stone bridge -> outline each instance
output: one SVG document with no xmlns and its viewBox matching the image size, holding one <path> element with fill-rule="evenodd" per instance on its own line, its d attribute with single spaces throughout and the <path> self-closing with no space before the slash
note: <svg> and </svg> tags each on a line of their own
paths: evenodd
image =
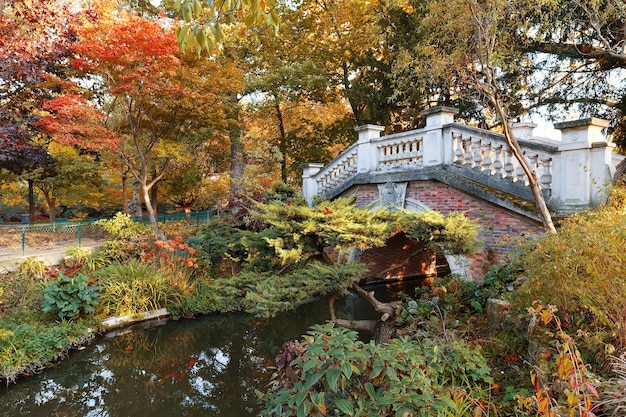
<svg viewBox="0 0 626 417">
<path fill-rule="evenodd" d="M 504 135 L 453 122 L 458 109 L 437 106 L 423 112 L 426 122 L 424 128 L 382 136 L 383 127 L 375 125 L 357 126 L 358 140 L 327 165 L 310 163 L 303 166 L 302 193 L 310 204 L 315 197 L 333 198 L 355 196 L 357 205 L 377 207 L 392 206 L 415 210 L 431 209 L 444 213 L 461 211 L 480 223 L 479 237 L 484 244 L 482 251 L 466 260 L 447 257 L 451 270 L 477 278 L 483 276 L 487 268 L 509 250 L 510 238 L 543 231 L 526 175 L 508 147 Z M 535 126 L 527 123 L 514 125 L 513 130 L 532 169 L 539 180 L 548 207 L 556 219 L 603 203 L 618 164 L 625 157 L 613 153 L 614 147 L 603 134 L 609 122 L 600 119 L 590 118 L 554 124 L 561 133 L 560 141 L 533 135 Z M 395 278 L 420 274 L 405 268 L 395 272 Z M 379 269 L 389 272 L 391 266 L 380 264 Z M 375 263 L 376 254 L 369 254 Z"/>
</svg>

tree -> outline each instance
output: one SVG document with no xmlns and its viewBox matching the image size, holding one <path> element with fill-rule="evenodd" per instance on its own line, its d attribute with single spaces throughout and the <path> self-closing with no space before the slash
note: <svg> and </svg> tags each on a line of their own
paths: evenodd
<svg viewBox="0 0 626 417">
<path fill-rule="evenodd" d="M 534 86 L 528 93 L 533 105 L 546 107 L 548 117 L 559 117 L 567 111 L 600 117 L 612 120 L 612 128 L 616 130 L 614 140 L 620 146 L 624 146 L 626 87 L 624 73 L 626 66 L 625 33 L 626 7 L 621 0 L 561 0 L 554 2 L 519 2 L 517 17 L 519 28 L 518 48 L 535 55 L 533 65 L 538 69 L 540 76 L 535 78 Z"/>
<path fill-rule="evenodd" d="M 321 157 L 338 138 L 331 138 L 324 134 L 324 129 L 347 116 L 347 103 L 340 94 L 332 93 L 328 82 L 329 74 L 327 69 L 320 66 L 318 62 L 308 56 L 309 50 L 301 48 L 297 34 L 282 32 L 279 37 L 265 36 L 254 55 L 250 55 L 250 75 L 248 81 L 248 91 L 258 97 L 247 108 L 250 119 L 261 125 L 268 126 L 262 132 L 272 138 L 271 144 L 280 151 L 280 178 L 285 184 L 300 172 L 300 164 L 310 161 L 312 156 L 317 161 L 328 161 L 332 157 L 328 155 Z"/>
<path fill-rule="evenodd" d="M 80 40 L 75 49 L 78 56 L 73 65 L 86 73 L 95 76 L 104 88 L 104 95 L 99 98 L 105 103 L 103 109 L 106 114 L 105 126 L 121 138 L 119 154 L 141 188 L 142 195 L 152 226 L 158 229 L 150 191 L 165 175 L 172 161 L 177 158 L 183 148 L 181 140 L 187 132 L 194 132 L 201 128 L 222 128 L 221 120 L 225 119 L 226 109 L 218 92 L 229 82 L 224 77 L 228 72 L 220 74 L 216 64 L 203 57 L 190 58 L 180 55 L 172 29 L 168 29 L 168 20 L 148 20 L 131 14 L 114 22 L 103 22 L 103 26 L 94 26 L 79 32 Z"/>
<path fill-rule="evenodd" d="M 54 162 L 45 149 L 45 144 L 38 135 L 40 128 L 37 124 L 43 110 L 43 103 L 64 88 L 72 72 L 69 63 L 71 45 L 74 41 L 76 28 L 82 23 L 81 18 L 64 2 L 59 1 L 41 2 L 34 2 L 22 0 L 12 0 L 0 5 L 0 165 L 14 173 L 25 175 L 29 185 L 29 205 L 30 221 L 34 222 L 34 197 L 33 184 L 39 178 L 45 178 L 54 175 Z M 37 173 L 32 172 L 38 167 Z"/>
<path fill-rule="evenodd" d="M 296 3 L 285 18 L 290 24 L 282 30 L 286 39 L 294 39 L 294 45 L 300 51 L 292 57 L 286 57 L 288 62 L 305 62 L 304 56 L 326 74 L 328 89 L 331 95 L 342 95 L 347 101 L 352 112 L 349 122 L 351 126 L 372 123 L 388 125 L 398 119 L 394 103 L 389 99 L 392 92 L 386 73 L 393 58 L 385 42 L 383 24 L 379 25 L 381 12 L 379 3 L 353 0 L 348 1 L 320 0 L 316 1 Z"/>
<path fill-rule="evenodd" d="M 212 136 L 208 135 L 208 139 L 203 141 L 192 140 L 185 144 L 185 149 L 180 158 L 175 162 L 173 173 L 164 179 L 163 193 L 168 200 L 184 211 L 188 217 L 193 207 L 202 208 L 216 207 L 223 201 L 228 201 L 228 192 L 224 185 L 223 174 L 228 172 L 228 161 L 229 155 L 226 135 L 221 134 Z"/>
<path fill-rule="evenodd" d="M 56 163 L 56 175 L 41 179 L 34 184 L 41 192 L 48 206 L 49 221 L 54 222 L 57 216 L 57 209 L 58 205 L 69 206 L 78 204 L 83 207 L 93 207 L 98 199 L 98 195 L 104 184 L 104 179 L 101 172 L 101 166 L 95 159 L 93 155 L 83 153 L 70 146 L 52 143 L 48 150 Z"/>
</svg>

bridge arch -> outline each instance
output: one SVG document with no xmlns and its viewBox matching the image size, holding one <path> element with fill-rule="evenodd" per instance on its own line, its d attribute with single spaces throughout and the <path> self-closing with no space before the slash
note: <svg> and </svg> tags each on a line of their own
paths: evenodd
<svg viewBox="0 0 626 417">
<path fill-rule="evenodd" d="M 431 180 L 403 182 L 398 184 L 388 182 L 384 184 L 358 184 L 346 190 L 337 197 L 355 197 L 355 206 L 362 207 L 380 208 L 390 187 L 404 190 L 400 198 L 394 201 L 393 206 L 413 211 L 435 210 L 443 214 L 455 212 L 464 212 L 467 217 L 477 222 L 479 226 L 478 238 L 482 243 L 481 249 L 473 255 L 463 256 L 445 255 L 445 266 L 439 259 L 438 264 L 439 273 L 447 267 L 452 272 L 469 279 L 481 279 L 492 265 L 509 253 L 515 238 L 519 236 L 542 233 L 543 229 L 540 222 L 501 207 L 442 182 Z M 393 246 L 386 251 L 381 249 L 381 253 L 400 253 L 402 244 L 394 240 L 390 242 Z M 399 261 L 390 257 L 389 262 L 391 266 Z M 403 276 L 414 276 L 417 272 L 413 270 Z M 421 271 L 425 277 L 434 271 Z"/>
</svg>

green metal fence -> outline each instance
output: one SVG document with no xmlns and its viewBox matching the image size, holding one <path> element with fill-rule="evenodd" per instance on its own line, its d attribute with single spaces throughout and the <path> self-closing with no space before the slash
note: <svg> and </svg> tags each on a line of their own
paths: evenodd
<svg viewBox="0 0 626 417">
<path fill-rule="evenodd" d="M 192 224 L 196 224 L 205 222 L 209 221 L 212 217 L 216 215 L 215 210 L 205 210 L 201 211 L 193 211 L 189 213 L 178 212 L 176 213 L 158 213 L 156 217 L 157 222 L 161 223 L 165 223 L 171 221 L 180 221 L 185 220 Z M 146 215 L 141 217 L 132 217 L 133 220 L 148 223 L 149 221 L 149 216 Z"/>
<path fill-rule="evenodd" d="M 61 219 L 56 222 L 31 225 L 26 224 L 16 225 L 0 225 L 0 261 L 2 257 L 19 256 L 26 256 L 38 251 L 70 246 L 82 246 L 86 240 L 97 240 L 105 238 L 105 233 L 95 222 L 100 219 L 91 219 L 87 221 L 69 221 Z M 162 223 L 185 220 L 192 224 L 198 224 L 209 221 L 216 212 L 207 210 L 188 213 L 159 214 L 157 218 L 158 222 Z M 132 219 L 136 221 L 148 222 L 148 216 Z"/>
<path fill-rule="evenodd" d="M 59 222 L 29 225 L 0 225 L 0 256 L 20 255 L 23 256 L 34 250 L 49 249 L 59 246 L 81 246 L 85 239 L 98 239 L 104 237 L 104 231 L 92 221 L 85 222 Z"/>
</svg>

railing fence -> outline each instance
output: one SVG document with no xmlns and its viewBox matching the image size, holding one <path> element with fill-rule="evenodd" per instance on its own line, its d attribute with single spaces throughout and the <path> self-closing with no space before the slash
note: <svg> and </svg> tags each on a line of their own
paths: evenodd
<svg viewBox="0 0 626 417">
<path fill-rule="evenodd" d="M 44 250 L 62 246 L 82 246 L 86 239 L 93 240 L 103 239 L 106 234 L 96 223 L 97 219 L 91 219 L 87 221 L 68 221 L 60 218 L 57 222 L 36 224 L 32 225 L 27 224 L 13 225 L 0 225 L 0 261 L 2 257 L 15 256 L 25 256 L 37 250 Z M 197 225 L 209 221 L 215 214 L 214 209 L 187 213 L 160 214 L 156 217 L 158 222 L 162 223 L 185 220 L 191 224 Z M 148 222 L 148 216 L 133 218 L 134 221 Z"/>
</svg>

